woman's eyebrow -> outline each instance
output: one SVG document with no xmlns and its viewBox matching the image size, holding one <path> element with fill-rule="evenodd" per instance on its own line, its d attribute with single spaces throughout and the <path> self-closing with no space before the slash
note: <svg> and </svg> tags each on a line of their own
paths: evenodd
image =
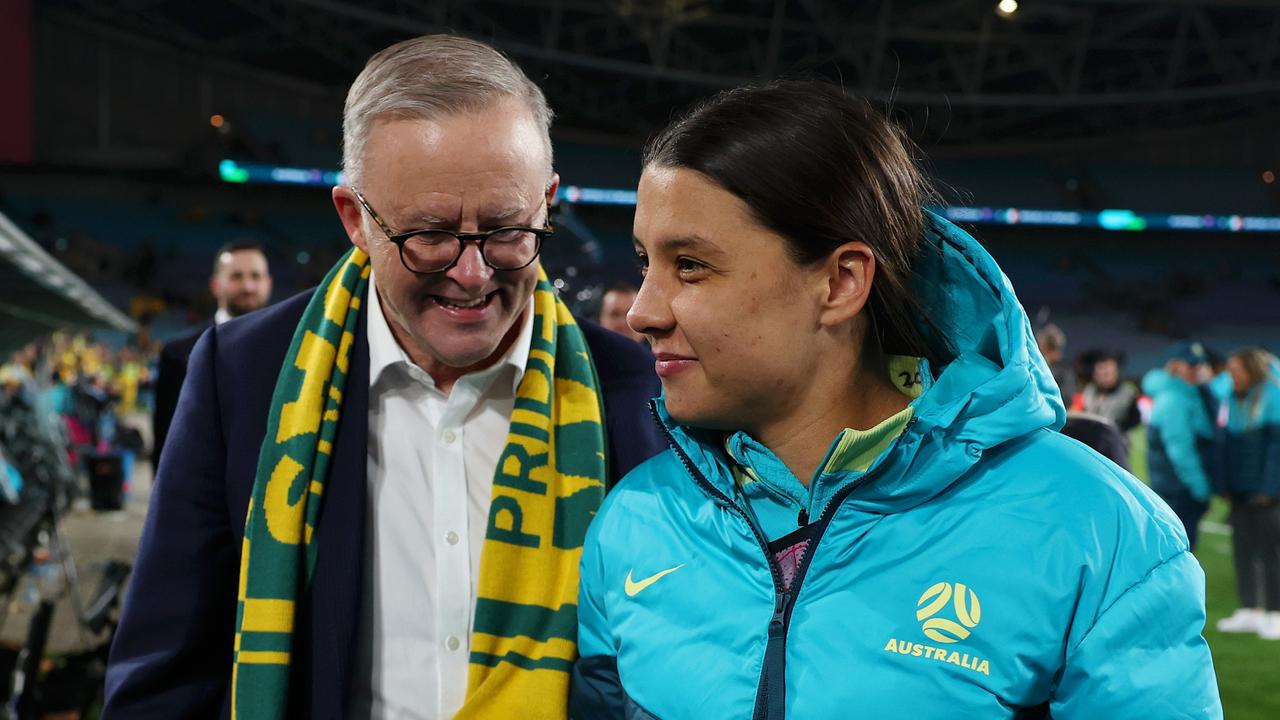
<svg viewBox="0 0 1280 720">
<path fill-rule="evenodd" d="M 716 244 L 695 234 L 690 234 L 664 238 L 656 242 L 654 250 L 660 249 L 668 251 L 693 250 L 706 253 L 719 253 L 720 249 Z M 633 237 L 633 244 L 636 249 L 646 249 L 645 245 L 637 238 Z"/>
</svg>

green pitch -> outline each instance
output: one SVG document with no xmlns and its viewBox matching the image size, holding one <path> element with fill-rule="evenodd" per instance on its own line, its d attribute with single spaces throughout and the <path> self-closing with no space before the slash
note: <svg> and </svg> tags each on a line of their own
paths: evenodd
<svg viewBox="0 0 1280 720">
<path fill-rule="evenodd" d="M 1237 607 L 1230 535 L 1222 534 L 1228 507 L 1224 501 L 1215 498 L 1201 528 L 1196 555 L 1205 571 L 1207 618 L 1204 634 L 1210 646 L 1224 706 L 1225 716 L 1228 720 L 1274 720 L 1280 717 L 1280 641 L 1265 641 L 1252 634 L 1222 634 L 1214 629 L 1216 621 L 1232 613 Z M 1131 446 L 1131 462 L 1135 475 L 1147 481 L 1145 429 L 1139 428 L 1130 434 Z"/>
</svg>

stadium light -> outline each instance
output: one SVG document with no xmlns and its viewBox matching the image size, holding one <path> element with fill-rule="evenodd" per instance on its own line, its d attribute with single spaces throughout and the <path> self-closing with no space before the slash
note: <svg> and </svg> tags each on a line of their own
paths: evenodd
<svg viewBox="0 0 1280 720">
<path fill-rule="evenodd" d="M 1016 0 L 1001 0 L 997 5 L 997 9 L 1000 14 L 1007 16 L 1011 16 L 1018 10 L 1019 4 Z"/>
<path fill-rule="evenodd" d="M 1265 184 L 1271 184 L 1275 182 L 1276 177 L 1274 172 L 1270 170 L 1267 170 L 1262 173 L 1262 178 Z"/>
</svg>

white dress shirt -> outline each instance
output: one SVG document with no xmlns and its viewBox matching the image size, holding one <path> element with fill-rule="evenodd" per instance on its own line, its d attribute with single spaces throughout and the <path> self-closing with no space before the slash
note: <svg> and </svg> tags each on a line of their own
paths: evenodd
<svg viewBox="0 0 1280 720">
<path fill-rule="evenodd" d="M 480 558 L 490 507 L 493 475 L 507 437 L 516 391 L 527 362 L 533 327 L 532 309 L 527 310 L 521 331 L 508 353 L 492 367 L 458 378 L 448 395 L 438 390 L 429 374 L 413 363 L 392 335 L 370 277 L 367 329 L 370 359 L 368 426 L 368 497 L 362 613 L 352 696 L 351 717 L 390 720 L 451 718 L 462 706 L 467 686 L 471 628 L 476 600 Z"/>
</svg>

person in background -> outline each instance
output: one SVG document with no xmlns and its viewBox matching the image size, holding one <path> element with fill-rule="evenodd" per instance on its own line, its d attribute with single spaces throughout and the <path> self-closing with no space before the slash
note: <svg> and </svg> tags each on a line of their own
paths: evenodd
<svg viewBox="0 0 1280 720">
<path fill-rule="evenodd" d="M 1073 402 L 1077 389 L 1077 381 L 1070 362 L 1065 357 L 1067 339 L 1065 333 L 1056 324 L 1050 323 L 1040 328 L 1035 334 L 1035 339 L 1041 354 L 1048 365 L 1065 404 L 1070 407 Z"/>
<path fill-rule="evenodd" d="M 581 720 L 747 718 L 1111 718 L 1220 718 L 1222 713 L 1204 628 L 1204 576 L 1175 517 L 1142 482 L 1058 431 L 1067 415 L 1052 376 L 1030 335 L 1030 323 L 1006 276 L 974 237 L 922 207 L 932 195 L 902 135 L 870 104 L 827 82 L 782 81 L 727 91 L 703 102 L 658 135 L 645 150 L 632 235 L 645 276 L 628 322 L 649 337 L 664 391 L 652 409 L 671 447 L 627 475 L 599 509 L 583 551 L 571 717 Z"/>
<path fill-rule="evenodd" d="M 1186 341 L 1171 346 L 1164 367 L 1149 371 L 1143 378 L 1142 389 L 1152 400 L 1151 418 L 1148 427 L 1148 468 L 1151 486 L 1165 501 L 1183 523 L 1193 549 L 1196 543 L 1199 522 L 1207 509 L 1212 489 L 1209 471 L 1214 439 L 1214 428 L 1197 384 L 1200 367 L 1208 360 L 1202 343 Z"/>
<path fill-rule="evenodd" d="M 645 338 L 642 334 L 636 332 L 627 324 L 627 314 L 635 301 L 637 290 L 635 286 L 624 282 L 620 282 L 610 287 L 602 298 L 598 324 L 608 329 L 640 342 L 644 342 Z"/>
<path fill-rule="evenodd" d="M 1129 463 L 1129 452 L 1127 438 L 1120 431 L 1113 421 L 1108 418 L 1080 411 L 1073 410 L 1068 412 L 1067 421 L 1061 433 L 1080 441 L 1127 471 L 1131 470 Z"/>
<path fill-rule="evenodd" d="M 1109 419 L 1123 435 L 1141 423 L 1141 418 L 1137 403 L 1140 391 L 1136 384 L 1121 378 L 1122 358 L 1120 353 L 1104 350 L 1091 353 L 1091 377 L 1081 394 L 1083 412 Z"/>
<path fill-rule="evenodd" d="M 1240 608 L 1217 623 L 1217 629 L 1224 632 L 1255 632 L 1264 639 L 1280 641 L 1280 365 L 1274 356 L 1259 348 L 1247 348 L 1228 357 L 1226 382 L 1214 382 L 1226 409 L 1226 424 L 1221 457 L 1220 490 L 1230 501 L 1233 551 Z"/>
<path fill-rule="evenodd" d="M 179 395 L 187 370 L 188 359 L 199 337 L 212 325 L 217 325 L 265 306 L 270 301 L 272 281 L 265 252 L 258 243 L 242 240 L 229 242 L 220 248 L 216 255 L 212 274 L 209 280 L 209 289 L 218 306 L 212 321 L 201 325 L 165 344 L 161 350 L 156 383 L 152 454 L 153 463 L 157 467 L 177 405 Z"/>
</svg>

